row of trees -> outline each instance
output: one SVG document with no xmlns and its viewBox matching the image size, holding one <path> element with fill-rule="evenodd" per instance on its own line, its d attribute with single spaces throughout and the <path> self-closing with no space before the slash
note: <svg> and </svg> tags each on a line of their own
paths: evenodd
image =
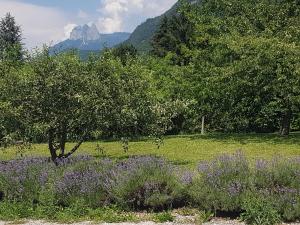
<svg viewBox="0 0 300 225">
<path fill-rule="evenodd" d="M 38 142 L 47 141 L 52 158 L 67 157 L 77 150 L 81 143 L 87 139 L 149 135 L 159 137 L 166 133 L 195 132 L 201 130 L 201 120 L 205 116 L 207 129 L 227 132 L 273 132 L 279 130 L 282 135 L 288 135 L 291 129 L 300 130 L 300 4 L 296 1 L 284 0 L 279 2 L 274 0 L 257 1 L 239 0 L 204 0 L 198 5 L 182 2 L 179 12 L 171 18 L 164 18 L 152 44 L 153 50 L 150 55 L 138 55 L 134 47 L 122 45 L 112 50 L 106 50 L 99 56 L 91 56 L 83 62 L 75 51 L 52 56 L 46 48 L 29 55 L 22 49 L 20 29 L 9 14 L 0 22 L 0 46 L 1 51 L 0 68 L 0 138 L 2 145 L 21 139 Z M 65 143 L 70 140 L 79 142 L 67 152 Z"/>
<path fill-rule="evenodd" d="M 180 93 L 186 97 L 196 100 L 199 114 L 208 116 L 210 128 L 231 131 L 242 131 L 271 132 L 279 130 L 282 135 L 288 135 L 292 125 L 293 129 L 299 129 L 300 105 L 300 7 L 299 1 L 285 0 L 281 1 L 271 0 L 243 1 L 231 0 L 203 0 L 199 4 L 189 5 L 182 1 L 182 6 L 178 14 L 171 18 L 165 18 L 153 40 L 153 52 L 156 56 L 168 58 L 173 66 L 179 65 L 181 69 L 185 70 L 184 75 L 179 75 L 185 85 L 180 85 Z"/>
<path fill-rule="evenodd" d="M 4 61 L 0 62 L 1 74 L 0 84 L 1 91 L 1 124 L 0 137 L 3 143 L 8 143 L 24 139 L 33 142 L 48 142 L 50 152 L 53 160 L 63 157 L 68 157 L 76 151 L 84 140 L 91 139 L 113 137 L 125 137 L 151 135 L 158 138 L 171 128 L 171 120 L 176 115 L 179 108 L 185 108 L 185 103 L 166 101 L 159 97 L 149 78 L 150 70 L 138 59 L 128 59 L 125 64 L 109 50 L 100 56 L 92 56 L 86 61 L 81 61 L 78 54 L 70 52 L 54 56 L 49 55 L 48 51 L 45 49 L 17 64 L 9 65 Z M 66 151 L 66 141 L 79 141 L 71 150 Z"/>
</svg>

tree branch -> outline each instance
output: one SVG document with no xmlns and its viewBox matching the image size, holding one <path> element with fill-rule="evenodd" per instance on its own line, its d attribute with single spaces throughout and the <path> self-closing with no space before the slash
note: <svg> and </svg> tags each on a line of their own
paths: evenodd
<svg viewBox="0 0 300 225">
<path fill-rule="evenodd" d="M 85 138 L 82 138 L 82 140 L 76 144 L 72 150 L 68 153 L 62 156 L 63 158 L 67 158 L 76 152 L 83 142 L 84 142 Z"/>
</svg>

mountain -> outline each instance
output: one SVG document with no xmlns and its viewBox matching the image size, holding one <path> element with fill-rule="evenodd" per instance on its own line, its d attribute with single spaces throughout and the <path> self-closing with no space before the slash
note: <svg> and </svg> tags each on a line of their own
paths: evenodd
<svg viewBox="0 0 300 225">
<path fill-rule="evenodd" d="M 92 41 L 100 39 L 100 34 L 95 24 L 93 24 L 90 26 L 86 25 L 80 26 L 78 26 L 73 29 L 70 35 L 70 40 L 81 40 L 84 42 L 88 41 Z"/>
<path fill-rule="evenodd" d="M 62 52 L 71 49 L 76 49 L 80 51 L 80 52 L 84 52 L 84 55 L 88 55 L 88 52 L 94 52 L 102 50 L 106 47 L 110 48 L 115 46 L 125 41 L 130 37 L 130 33 L 120 32 L 109 34 L 101 34 L 98 30 L 95 24 L 91 24 L 93 25 L 88 25 L 78 26 L 74 28 L 70 34 L 70 38 L 51 47 L 51 53 L 57 53 Z"/>
<path fill-rule="evenodd" d="M 179 2 L 177 2 L 173 7 L 166 12 L 160 16 L 153 18 L 147 20 L 136 28 L 130 36 L 129 39 L 124 42 L 124 43 L 128 44 L 132 44 L 138 51 L 143 52 L 147 52 L 151 50 L 151 43 L 150 45 L 151 40 L 155 33 L 158 29 L 161 21 L 163 17 L 168 16 L 166 17 L 170 17 L 176 13 L 179 6 Z M 188 0 L 191 4 L 195 4 L 199 2 L 201 0 Z"/>
</svg>

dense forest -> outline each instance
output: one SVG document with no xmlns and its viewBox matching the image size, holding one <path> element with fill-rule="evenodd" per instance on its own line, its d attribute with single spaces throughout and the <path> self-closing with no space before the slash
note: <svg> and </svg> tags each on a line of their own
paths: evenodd
<svg viewBox="0 0 300 225">
<path fill-rule="evenodd" d="M 134 46 L 124 44 L 112 49 L 106 49 L 100 54 L 90 55 L 87 60 L 82 61 L 76 51 L 52 55 L 47 47 L 30 53 L 25 50 L 22 44 L 21 30 L 12 16 L 8 13 L 0 22 L 0 137 L 2 147 L 21 141 L 26 142 L 48 142 L 52 158 L 67 157 L 77 150 L 83 141 L 104 138 L 126 138 L 144 136 L 151 136 L 159 138 L 166 134 L 195 133 L 200 131 L 204 121 L 206 131 L 231 132 L 278 132 L 282 135 L 287 135 L 292 131 L 300 130 L 300 2 L 296 0 L 225 0 L 204 0 L 199 4 L 191 4 L 182 0 L 176 14 L 162 18 L 159 28 L 151 40 L 151 50 L 147 53 L 139 54 Z M 65 152 L 66 141 L 79 141 L 70 152 Z"/>
</svg>

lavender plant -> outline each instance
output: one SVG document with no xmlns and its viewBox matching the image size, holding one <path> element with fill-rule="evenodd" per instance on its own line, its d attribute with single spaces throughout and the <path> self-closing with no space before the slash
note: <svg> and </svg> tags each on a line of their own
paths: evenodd
<svg viewBox="0 0 300 225">
<path fill-rule="evenodd" d="M 14 160 L 7 162 L 0 162 L 0 192 L 2 192 L 3 198 L 7 199 L 11 201 L 38 201 L 38 196 L 42 188 L 45 184 L 48 178 L 48 174 L 44 171 L 50 171 L 54 166 L 48 162 L 46 158 L 27 158 L 19 160 Z"/>
<path fill-rule="evenodd" d="M 7 213 L 11 214 L 11 218 L 21 218 L 30 217 L 54 219 L 66 214 L 83 216 L 94 210 L 115 205 L 121 209 L 141 210 L 145 209 L 159 211 L 181 206 L 196 206 L 209 212 L 229 212 L 238 215 L 242 213 L 242 218 L 251 223 L 274 223 L 280 219 L 287 221 L 295 221 L 300 219 L 300 159 L 275 158 L 271 160 L 257 160 L 252 166 L 241 151 L 230 155 L 222 155 L 211 161 L 201 162 L 195 172 L 175 166 L 161 158 L 150 156 L 141 156 L 131 157 L 125 160 L 115 161 L 108 159 L 97 159 L 86 155 L 63 159 L 59 159 L 54 163 L 46 158 L 26 158 L 7 161 L 0 161 L 0 218 L 7 218 Z M 267 201 L 269 207 L 264 207 Z"/>
<path fill-rule="evenodd" d="M 300 219 L 300 159 L 298 158 L 291 159 L 279 158 L 274 158 L 273 160 L 267 161 L 263 160 L 259 160 L 256 162 L 256 166 L 254 170 L 254 176 L 253 176 L 255 188 L 255 192 L 259 194 L 262 198 L 269 198 L 272 203 L 276 205 L 276 209 L 280 214 L 283 219 L 288 221 L 292 221 Z"/>
<path fill-rule="evenodd" d="M 198 167 L 198 177 L 194 181 L 189 191 L 192 202 L 204 209 L 216 211 L 239 212 L 241 211 L 241 202 L 244 191 L 249 187 L 251 174 L 249 164 L 245 156 L 241 152 L 237 152 L 232 155 L 222 155 L 210 162 L 201 162 Z"/>
<path fill-rule="evenodd" d="M 112 169 L 106 176 L 105 183 L 105 188 L 112 201 L 127 208 L 136 209 L 150 209 L 159 210 L 171 207 L 174 204 L 180 200 L 180 195 L 182 187 L 177 176 L 173 172 L 173 167 L 163 159 L 149 156 L 144 156 L 140 157 L 134 157 L 115 165 Z"/>
<path fill-rule="evenodd" d="M 69 171 L 67 170 L 62 176 L 62 177 L 56 180 L 54 186 L 54 191 L 56 195 L 57 200 L 59 204 L 65 206 L 69 206 L 75 203 L 80 200 L 85 201 L 87 205 L 94 207 L 98 207 L 103 205 L 102 203 L 105 198 L 104 195 L 103 188 L 101 180 L 101 176 L 97 170 L 94 166 L 86 166 L 88 167 L 77 169 L 73 169 Z"/>
</svg>

